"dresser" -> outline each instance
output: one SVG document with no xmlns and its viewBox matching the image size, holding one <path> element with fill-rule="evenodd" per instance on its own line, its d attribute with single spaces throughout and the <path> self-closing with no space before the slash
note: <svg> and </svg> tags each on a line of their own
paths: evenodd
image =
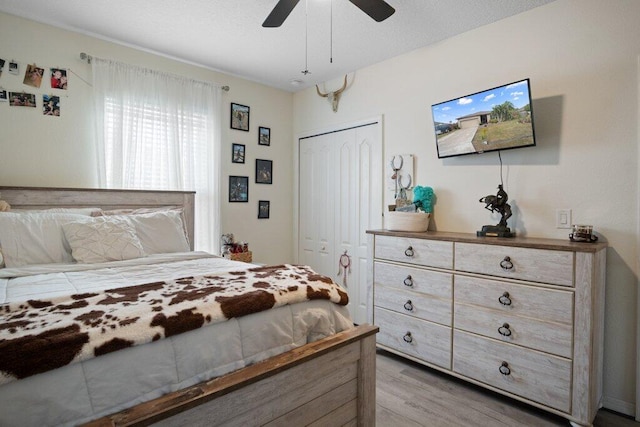
<svg viewBox="0 0 640 427">
<path fill-rule="evenodd" d="M 380 328 L 377 338 L 378 347 L 564 417 L 574 425 L 590 426 L 601 404 L 602 392 L 603 332 L 606 243 L 579 243 L 554 239 L 477 237 L 471 234 L 438 232 L 413 233 L 370 230 L 368 234 L 368 320 Z"/>
</svg>

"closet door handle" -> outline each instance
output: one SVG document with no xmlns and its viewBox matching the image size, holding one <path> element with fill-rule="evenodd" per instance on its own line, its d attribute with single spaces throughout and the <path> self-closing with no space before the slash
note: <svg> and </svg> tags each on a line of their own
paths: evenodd
<svg viewBox="0 0 640 427">
<path fill-rule="evenodd" d="M 508 306 L 512 304 L 512 300 L 510 299 L 510 295 L 508 292 L 504 292 L 502 296 L 500 296 L 498 300 L 500 303 L 501 304 L 505 306 Z"/>
<path fill-rule="evenodd" d="M 408 275 L 404 280 L 403 282 L 405 286 L 412 287 L 413 287 L 413 280 L 411 275 Z"/>
<path fill-rule="evenodd" d="M 404 252 L 407 257 L 413 257 L 414 255 L 414 251 L 412 247 L 413 246 L 409 246 Z"/>
<path fill-rule="evenodd" d="M 408 311 L 413 311 L 414 308 L 412 303 L 411 300 L 408 300 L 404 305 L 404 309 Z"/>
<path fill-rule="evenodd" d="M 412 343 L 413 340 L 411 332 L 407 332 L 403 337 L 403 340 L 407 343 Z"/>
<path fill-rule="evenodd" d="M 499 368 L 499 371 L 502 375 L 507 376 L 511 374 L 511 370 L 509 367 L 508 363 L 505 361 L 504 360 Z"/>
<path fill-rule="evenodd" d="M 498 331 L 502 336 L 507 337 L 511 336 L 512 335 L 512 331 L 510 330 L 510 326 L 508 323 L 504 323 L 501 327 L 498 328 Z"/>
</svg>

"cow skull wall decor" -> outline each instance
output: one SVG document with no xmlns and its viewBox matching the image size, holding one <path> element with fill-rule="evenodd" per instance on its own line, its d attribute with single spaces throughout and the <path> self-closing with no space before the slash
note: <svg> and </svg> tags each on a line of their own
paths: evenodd
<svg viewBox="0 0 640 427">
<path fill-rule="evenodd" d="M 347 85 L 347 75 L 344 76 L 344 82 L 343 86 L 339 89 L 333 92 L 325 93 L 320 92 L 318 85 L 316 85 L 317 92 L 319 96 L 327 98 L 332 104 L 333 112 L 337 112 L 338 108 L 338 104 L 342 93 L 345 89 Z"/>
</svg>

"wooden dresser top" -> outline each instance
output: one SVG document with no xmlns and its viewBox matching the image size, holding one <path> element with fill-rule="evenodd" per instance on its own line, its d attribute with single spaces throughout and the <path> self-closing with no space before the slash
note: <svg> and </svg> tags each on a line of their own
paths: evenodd
<svg viewBox="0 0 640 427">
<path fill-rule="evenodd" d="M 369 234 L 410 238 L 420 239 L 435 240 L 493 245 L 523 247 L 541 249 L 582 252 L 589 252 L 594 253 L 607 247 L 607 242 L 583 243 L 570 241 L 567 237 L 567 240 L 544 238 L 522 237 L 504 238 L 506 237 L 479 237 L 474 234 L 466 233 L 436 231 L 418 232 L 410 232 L 383 230 L 366 230 Z"/>
</svg>

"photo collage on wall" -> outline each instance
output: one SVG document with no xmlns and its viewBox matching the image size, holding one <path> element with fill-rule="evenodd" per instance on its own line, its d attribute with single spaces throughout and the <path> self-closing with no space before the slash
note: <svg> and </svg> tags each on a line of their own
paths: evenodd
<svg viewBox="0 0 640 427">
<path fill-rule="evenodd" d="M 250 181 L 248 175 L 229 175 L 229 202 L 248 202 Z M 236 103 L 230 103 L 230 128 L 234 130 L 242 131 L 250 133 L 250 107 L 248 106 Z M 273 184 L 273 160 L 255 158 L 255 184 Z M 232 142 L 231 151 L 231 162 L 234 164 L 244 164 L 248 156 L 247 144 Z M 257 135 L 257 146 L 265 146 L 267 147 L 271 145 L 271 128 L 259 125 Z M 257 219 L 270 219 L 270 200 L 259 200 L 257 207 Z M 257 190 L 261 192 L 260 196 L 264 194 L 264 188 Z"/>
<path fill-rule="evenodd" d="M 24 65 L 24 74 L 20 74 L 21 64 L 17 61 L 12 59 L 0 58 L 0 103 L 8 103 L 10 107 L 29 107 L 37 110 L 41 101 L 41 109 L 42 115 L 59 117 L 61 113 L 61 94 L 57 91 L 67 90 L 69 70 L 57 67 L 53 68 L 45 68 L 33 63 Z M 4 88 L 5 83 L 14 89 L 8 89 Z M 34 93 L 34 89 L 39 89 L 39 93 Z"/>
</svg>

